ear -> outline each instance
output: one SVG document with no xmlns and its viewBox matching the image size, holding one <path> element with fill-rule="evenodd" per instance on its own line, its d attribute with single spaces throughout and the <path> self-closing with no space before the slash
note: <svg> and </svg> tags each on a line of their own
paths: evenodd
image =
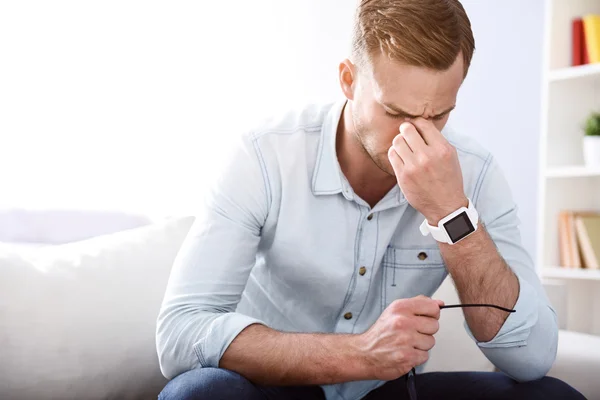
<svg viewBox="0 0 600 400">
<path fill-rule="evenodd" d="M 349 100 L 354 100 L 354 93 L 356 85 L 356 66 L 348 59 L 344 59 L 339 65 L 339 80 L 341 89 L 345 96 Z"/>
</svg>

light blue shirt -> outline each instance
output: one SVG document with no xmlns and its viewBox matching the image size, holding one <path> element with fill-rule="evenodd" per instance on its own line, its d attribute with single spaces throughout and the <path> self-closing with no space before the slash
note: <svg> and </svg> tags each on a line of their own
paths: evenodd
<svg viewBox="0 0 600 400">
<path fill-rule="evenodd" d="M 361 333 L 367 330 L 393 300 L 433 294 L 448 274 L 437 243 L 431 236 L 422 236 L 418 228 L 424 217 L 408 203 L 399 187 L 395 187 L 373 208 L 356 195 L 341 171 L 336 154 L 336 133 L 344 102 L 331 105 L 307 107 L 266 123 L 242 137 L 223 173 L 213 186 L 203 211 L 196 220 L 175 261 L 158 320 L 157 346 L 162 373 L 169 379 L 195 367 L 218 367 L 220 358 L 234 338 L 248 325 L 259 322 L 279 331 L 295 332 Z M 545 375 L 555 359 L 558 331 L 555 315 L 542 288 L 531 259 L 521 243 L 517 208 L 504 175 L 492 155 L 470 138 L 444 128 L 443 134 L 457 149 L 462 170 L 465 193 L 472 201 L 501 255 L 519 277 L 520 291 L 515 313 L 510 314 L 500 331 L 491 341 L 477 343 L 483 352 L 497 367 L 518 380 L 536 379 Z M 358 399 L 385 382 L 379 381 L 357 381 L 323 386 L 327 399 Z M 465 328 L 473 340 L 477 342 L 466 323 Z"/>
</svg>

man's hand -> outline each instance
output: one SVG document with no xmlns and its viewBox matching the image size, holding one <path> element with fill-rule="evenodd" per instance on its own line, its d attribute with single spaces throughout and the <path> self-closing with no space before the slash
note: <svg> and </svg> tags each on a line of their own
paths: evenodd
<svg viewBox="0 0 600 400">
<path fill-rule="evenodd" d="M 439 329 L 440 306 L 444 305 L 443 301 L 429 298 L 422 295 L 413 298 L 396 300 L 387 307 L 372 327 L 359 336 L 360 347 L 373 379 L 384 380 L 393 380 L 405 374 L 414 367 L 422 364 L 428 360 L 428 351 L 436 344 L 433 336 Z"/>
<path fill-rule="evenodd" d="M 423 118 L 418 118 L 410 122 L 406 122 L 400 125 L 400 134 L 394 138 L 393 143 L 388 152 L 388 156 L 395 173 L 398 183 L 408 202 L 418 211 L 426 217 L 430 225 L 437 225 L 440 220 L 462 206 L 468 207 L 468 200 L 464 193 L 462 173 L 456 150 L 437 129 L 432 122 Z"/>
</svg>

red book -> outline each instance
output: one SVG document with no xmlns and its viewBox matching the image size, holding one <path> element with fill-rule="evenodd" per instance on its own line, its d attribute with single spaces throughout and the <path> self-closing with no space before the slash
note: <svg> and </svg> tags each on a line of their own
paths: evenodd
<svg viewBox="0 0 600 400">
<path fill-rule="evenodd" d="M 589 59 L 589 55 L 588 50 L 587 43 L 585 39 L 585 33 L 582 37 L 582 42 L 581 47 L 582 45 L 583 60 L 583 64 L 588 64 L 590 63 Z"/>
<path fill-rule="evenodd" d="M 584 64 L 584 35 L 583 20 L 580 18 L 575 18 L 572 22 L 572 66 L 578 66 Z"/>
<path fill-rule="evenodd" d="M 575 66 L 589 64 L 589 58 L 585 38 L 583 21 L 582 18 L 575 18 L 572 22 L 572 66 Z"/>
</svg>

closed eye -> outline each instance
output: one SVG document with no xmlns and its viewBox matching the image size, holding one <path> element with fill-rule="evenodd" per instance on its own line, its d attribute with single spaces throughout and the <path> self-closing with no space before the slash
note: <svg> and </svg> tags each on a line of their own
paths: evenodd
<svg viewBox="0 0 600 400">
<path fill-rule="evenodd" d="M 386 111 L 385 112 L 388 117 L 395 119 L 410 118 L 415 118 L 401 114 L 393 114 Z M 431 118 L 435 121 L 441 121 L 446 115 L 447 114 L 442 114 Z"/>
<path fill-rule="evenodd" d="M 386 111 L 386 115 L 392 118 L 397 119 L 406 118 L 408 117 L 402 114 L 393 114 Z"/>
</svg>

